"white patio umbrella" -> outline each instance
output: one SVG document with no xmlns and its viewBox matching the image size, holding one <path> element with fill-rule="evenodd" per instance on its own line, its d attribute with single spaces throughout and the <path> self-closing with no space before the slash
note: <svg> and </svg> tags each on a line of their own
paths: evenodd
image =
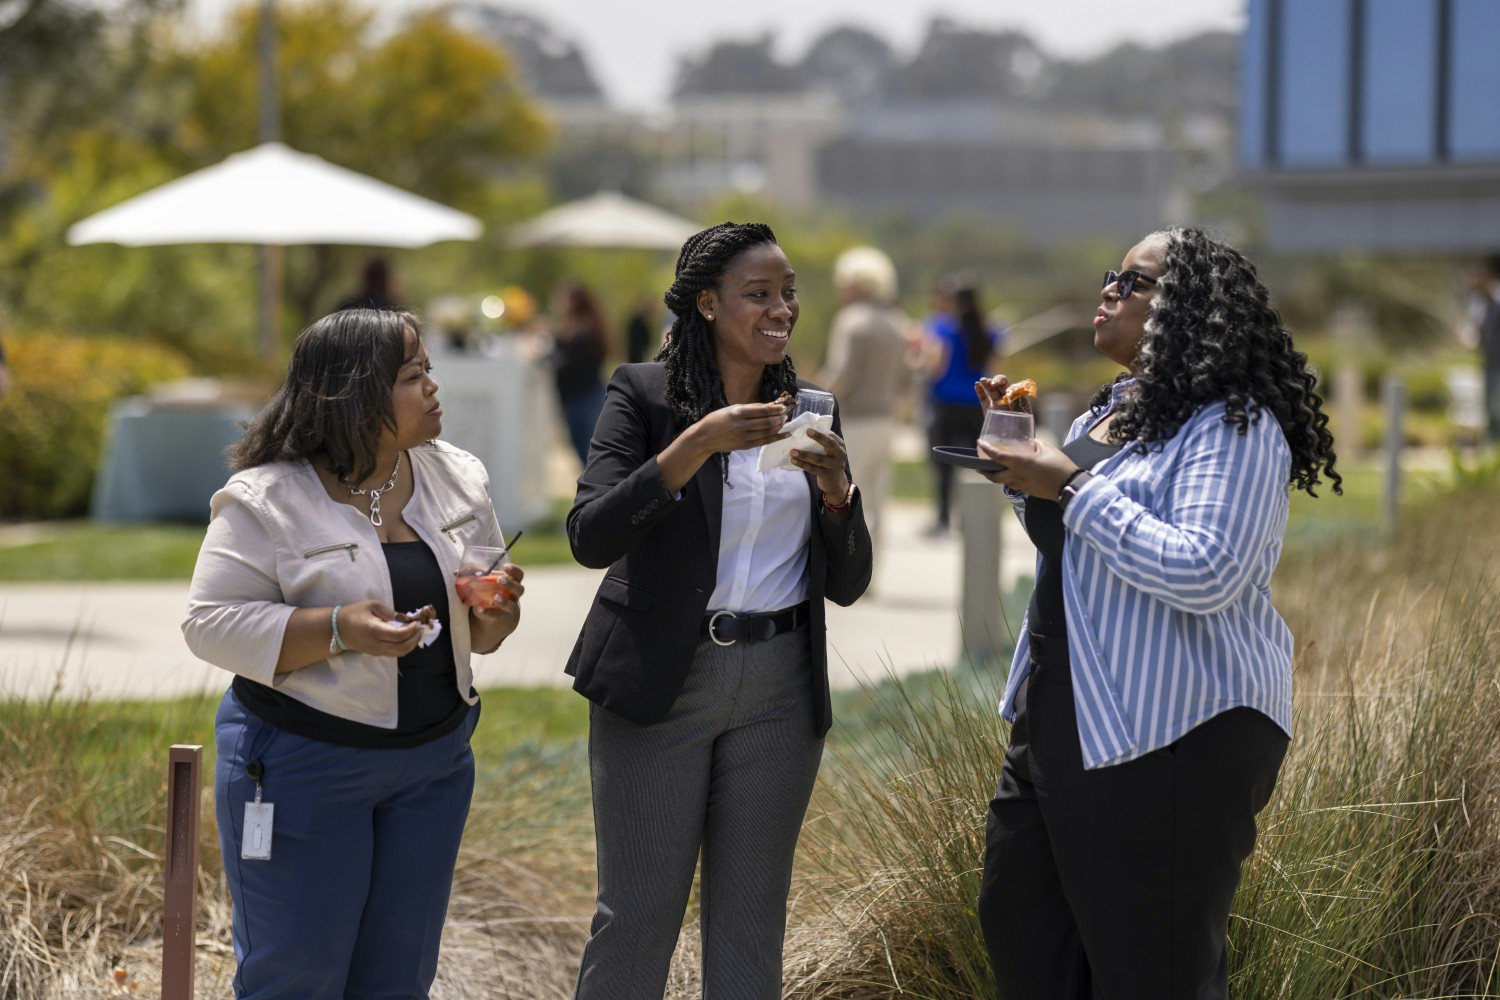
<svg viewBox="0 0 1500 1000">
<path fill-rule="evenodd" d="M 204 243 L 252 243 L 267 247 L 262 256 L 260 338 L 264 355 L 274 357 L 279 339 L 280 246 L 296 244 L 343 244 L 413 248 L 447 240 L 475 240 L 483 231 L 479 219 L 272 140 L 144 193 L 76 223 L 67 230 L 68 244 L 115 243 L 132 246 Z"/>
<path fill-rule="evenodd" d="M 445 240 L 474 240 L 482 233 L 482 224 L 472 216 L 276 142 L 267 142 L 106 209 L 69 227 L 66 240 L 72 245 L 109 242 L 132 246 L 197 243 L 342 244 L 414 248 Z"/>
<path fill-rule="evenodd" d="M 604 191 L 591 196 L 559 206 L 507 231 L 507 243 L 514 247 L 678 250 L 686 239 L 701 229 L 700 225 L 649 204 L 616 192 Z"/>
</svg>

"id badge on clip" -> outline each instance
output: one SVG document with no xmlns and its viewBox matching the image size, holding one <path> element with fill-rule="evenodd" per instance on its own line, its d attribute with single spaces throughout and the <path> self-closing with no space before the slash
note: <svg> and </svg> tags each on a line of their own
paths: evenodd
<svg viewBox="0 0 1500 1000">
<path fill-rule="evenodd" d="M 262 801 L 262 785 L 257 779 L 255 801 L 245 803 L 241 856 L 243 860 L 271 860 L 274 804 Z"/>
</svg>

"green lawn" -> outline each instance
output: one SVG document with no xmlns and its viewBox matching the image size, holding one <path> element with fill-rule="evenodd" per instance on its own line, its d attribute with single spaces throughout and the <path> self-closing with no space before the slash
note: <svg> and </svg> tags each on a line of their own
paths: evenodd
<svg viewBox="0 0 1500 1000">
<path fill-rule="evenodd" d="M 40 762 L 17 759 L 29 752 L 53 753 L 48 748 L 66 744 L 71 764 L 84 773 L 109 774 L 159 756 L 165 769 L 166 748 L 175 743 L 203 745 L 212 759 L 214 719 L 221 693 L 161 701 L 25 702 L 6 700 L 0 692 L 0 737 L 11 764 L 20 767 Z M 482 719 L 474 738 L 477 754 L 497 757 L 518 746 L 533 744 L 558 746 L 576 743 L 586 738 L 588 720 L 587 701 L 568 688 L 497 688 L 481 691 Z M 27 733 L 46 739 L 22 738 Z"/>
<path fill-rule="evenodd" d="M 0 532 L 0 582 L 103 580 L 189 580 L 204 534 L 204 526 L 168 524 L 105 524 L 80 520 L 48 523 L 7 543 Z M 572 563 L 572 557 L 563 527 L 569 501 L 557 501 L 545 520 L 529 528 L 517 547 L 516 562 L 524 567 Z"/>
<path fill-rule="evenodd" d="M 185 580 L 190 578 L 204 530 L 202 526 L 165 524 L 143 525 L 103 524 L 79 520 L 38 525 L 34 537 L 0 535 L 0 582 L 99 580 Z M 1362 533 L 1381 529 L 1383 470 L 1375 464 L 1341 468 L 1346 493 L 1340 498 L 1325 486 L 1316 500 L 1300 492 L 1293 494 L 1289 539 L 1296 541 L 1317 537 Z M 563 527 L 570 500 L 558 497 L 544 520 L 528 528 L 517 549 L 517 562 L 524 567 L 565 564 L 573 562 Z M 931 494 L 931 471 L 924 461 L 900 461 L 894 464 L 893 496 L 906 500 L 927 500 Z M 1409 470 L 1403 483 L 1403 506 L 1416 505 L 1453 481 L 1451 469 Z"/>
<path fill-rule="evenodd" d="M 163 579 L 189 579 L 204 534 L 203 526 L 160 524 L 101 524 L 89 521 L 68 521 L 38 526 L 35 539 L 0 545 L 0 581 L 150 580 Z"/>
<path fill-rule="evenodd" d="M 157 701 L 25 702 L 9 700 L 0 691 L 0 737 L 12 764 L 21 770 L 56 760 L 56 747 L 66 745 L 68 765 L 80 774 L 124 780 L 125 774 L 157 760 L 165 770 L 166 750 L 172 744 L 199 744 L 205 748 L 205 767 L 214 760 L 214 719 L 221 693 Z M 568 687 L 499 688 L 481 690 L 482 716 L 473 740 L 477 758 L 492 761 L 530 749 L 583 746 L 588 730 L 588 702 Z M 938 671 L 906 677 L 904 698 L 896 695 L 889 679 L 868 688 L 834 691 L 835 713 L 840 721 L 835 740 L 859 742 L 868 730 L 906 698 L 923 698 L 937 681 Z M 987 678 L 968 670 L 962 672 L 965 683 L 981 687 Z"/>
</svg>

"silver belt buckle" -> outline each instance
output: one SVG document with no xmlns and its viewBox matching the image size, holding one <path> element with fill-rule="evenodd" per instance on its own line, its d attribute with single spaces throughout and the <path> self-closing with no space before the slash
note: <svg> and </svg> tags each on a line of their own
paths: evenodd
<svg viewBox="0 0 1500 1000">
<path fill-rule="evenodd" d="M 737 640 L 732 639 L 727 641 L 719 639 L 715 631 L 715 625 L 720 618 L 726 616 L 733 620 L 738 618 L 732 611 L 724 610 L 720 610 L 712 615 L 709 621 L 708 628 L 708 633 L 712 641 L 723 647 L 732 646 Z"/>
</svg>

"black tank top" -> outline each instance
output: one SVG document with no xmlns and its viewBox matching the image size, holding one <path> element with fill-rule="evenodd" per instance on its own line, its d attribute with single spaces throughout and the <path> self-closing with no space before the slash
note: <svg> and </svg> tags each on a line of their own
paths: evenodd
<svg viewBox="0 0 1500 1000">
<path fill-rule="evenodd" d="M 444 626 L 437 640 L 398 659 L 398 725 L 390 730 L 355 722 L 321 711 L 265 685 L 244 677 L 236 677 L 232 687 L 244 707 L 275 727 L 310 739 L 357 748 L 413 748 L 454 731 L 465 717 L 470 706 L 458 695 L 448 610 L 448 586 L 436 558 L 423 541 L 383 543 L 382 547 L 392 582 L 394 604 L 397 611 L 412 611 L 430 603 Z"/>
<path fill-rule="evenodd" d="M 1067 633 L 1063 593 L 1062 565 L 1065 531 L 1062 519 L 1062 511 L 1054 497 L 1026 497 L 1024 526 L 1040 555 L 1038 575 L 1028 612 L 1028 628 L 1032 632 L 1048 636 L 1064 637 Z M 1084 434 L 1063 447 L 1062 451 L 1081 468 L 1089 469 L 1099 462 L 1117 453 L 1124 445 L 1101 443 Z"/>
</svg>

